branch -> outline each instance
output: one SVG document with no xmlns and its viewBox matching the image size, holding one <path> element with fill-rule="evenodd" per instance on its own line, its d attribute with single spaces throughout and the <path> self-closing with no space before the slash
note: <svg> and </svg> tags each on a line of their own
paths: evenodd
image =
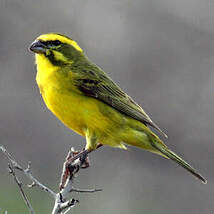
<svg viewBox="0 0 214 214">
<path fill-rule="evenodd" d="M 60 189 L 61 191 L 56 195 L 59 197 L 56 197 L 54 207 L 52 211 L 52 214 L 58 214 L 67 213 L 78 201 L 74 199 L 68 200 L 66 199 L 73 190 L 72 184 L 73 184 L 74 179 L 79 171 L 79 169 L 84 167 L 85 165 L 89 165 L 87 157 L 84 161 L 80 157 L 87 155 L 90 151 L 85 150 L 81 152 L 77 151 L 76 151 L 72 148 L 71 148 L 68 153 L 66 157 L 66 159 L 63 165 L 63 168 L 60 183 Z"/>
<path fill-rule="evenodd" d="M 92 193 L 100 191 L 102 191 L 102 189 L 83 189 L 73 188 L 72 187 L 71 192 L 84 193 Z"/>
<path fill-rule="evenodd" d="M 31 164 L 32 163 L 28 162 L 28 165 L 26 169 L 25 169 L 18 164 L 17 162 L 12 156 L 5 148 L 3 145 L 0 145 L 0 149 L 7 157 L 11 163 L 11 164 L 13 168 L 21 171 L 33 182 L 29 187 L 36 186 L 40 187 L 40 188 L 46 192 L 48 192 L 54 199 L 56 195 L 56 193 L 55 193 L 50 189 L 41 183 L 35 178 L 34 177 L 31 172 Z"/>
<path fill-rule="evenodd" d="M 14 180 L 17 184 L 18 186 L 24 201 L 26 204 L 31 214 L 35 214 L 35 213 L 27 197 L 24 192 L 23 187 L 22 189 L 22 184 L 19 180 L 15 173 L 13 166 L 10 164 L 8 164 L 9 169 L 9 173 L 13 175 L 14 179 Z"/>
<path fill-rule="evenodd" d="M 0 214 L 3 214 L 3 212 L 1 208 L 0 209 Z M 8 214 L 7 209 L 4 213 L 4 214 Z M 2 212 L 1 213 L 1 211 L 2 211 Z"/>
<path fill-rule="evenodd" d="M 24 173 L 32 182 L 32 184 L 27 186 L 30 187 L 38 186 L 42 190 L 49 193 L 49 195 L 53 198 L 55 202 L 53 207 L 52 214 L 64 214 L 68 213 L 70 209 L 74 207 L 79 201 L 74 199 L 69 199 L 69 195 L 73 192 L 84 193 L 92 193 L 97 192 L 102 190 L 100 189 L 80 189 L 72 187 L 74 179 L 78 176 L 76 175 L 81 168 L 85 168 L 89 166 L 89 161 L 87 155 L 92 151 L 85 150 L 81 152 L 78 152 L 71 148 L 68 153 L 66 159 L 64 163 L 60 183 L 60 192 L 56 193 L 36 179 L 31 172 L 31 165 L 29 161 L 27 168 L 25 169 L 19 164 L 17 162 L 12 156 L 5 148 L 3 145 L 0 145 L 0 149 L 6 156 L 10 162 L 9 166 L 10 172 L 13 175 L 14 179 L 18 186 L 24 200 L 31 214 L 35 214 L 31 205 L 22 187 L 22 185 L 15 173 L 15 170 L 18 170 Z"/>
</svg>

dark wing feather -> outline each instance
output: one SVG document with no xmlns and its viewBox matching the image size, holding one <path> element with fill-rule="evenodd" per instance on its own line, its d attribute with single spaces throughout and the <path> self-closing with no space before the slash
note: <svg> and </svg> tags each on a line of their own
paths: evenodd
<svg viewBox="0 0 214 214">
<path fill-rule="evenodd" d="M 130 97 L 119 88 L 101 69 L 95 65 L 85 68 L 80 72 L 76 72 L 74 79 L 74 82 L 77 88 L 84 94 L 95 98 L 111 106 L 116 109 L 122 113 L 139 121 L 145 124 L 145 125 L 149 125 L 156 129 L 166 137 L 168 137 L 149 117 L 140 106 L 133 101 L 131 97 Z"/>
</svg>

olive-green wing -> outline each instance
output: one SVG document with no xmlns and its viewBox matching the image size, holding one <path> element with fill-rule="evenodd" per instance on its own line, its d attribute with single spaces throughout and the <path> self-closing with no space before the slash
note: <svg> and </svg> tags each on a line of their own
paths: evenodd
<svg viewBox="0 0 214 214">
<path fill-rule="evenodd" d="M 89 67 L 81 71 L 76 73 L 74 80 L 76 87 L 84 94 L 95 98 L 107 104 L 116 109 L 122 113 L 139 121 L 145 124 L 145 125 L 149 125 L 156 129 L 166 137 L 168 137 L 150 118 L 138 104 L 134 102 L 132 98 L 130 97 L 119 88 L 102 70 L 97 67 L 93 67 L 93 69 Z"/>
</svg>

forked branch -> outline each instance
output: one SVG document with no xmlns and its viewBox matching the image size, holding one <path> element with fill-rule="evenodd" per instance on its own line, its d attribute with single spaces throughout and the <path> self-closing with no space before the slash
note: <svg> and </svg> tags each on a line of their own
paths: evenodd
<svg viewBox="0 0 214 214">
<path fill-rule="evenodd" d="M 73 188 L 73 182 L 78 172 L 81 168 L 85 168 L 89 166 L 87 154 L 91 152 L 86 150 L 81 152 L 76 152 L 72 147 L 68 153 L 66 159 L 63 165 L 63 167 L 60 184 L 60 192 L 56 193 L 50 189 L 50 188 L 43 184 L 37 179 L 33 175 L 31 171 L 31 165 L 29 161 L 28 165 L 26 169 L 21 166 L 12 156 L 6 149 L 3 145 L 0 145 L 0 149 L 5 155 L 8 159 L 10 163 L 8 164 L 10 173 L 13 177 L 15 181 L 19 188 L 21 194 L 29 210 L 30 214 L 35 214 L 31 204 L 26 195 L 23 188 L 22 184 L 16 174 L 14 170 L 18 170 L 22 172 L 31 180 L 32 184 L 28 185 L 28 187 L 32 187 L 37 186 L 42 190 L 48 193 L 55 201 L 54 206 L 52 210 L 52 214 L 65 214 L 79 202 L 79 201 L 73 198 L 70 198 L 70 194 L 73 192 L 86 193 L 92 193 L 97 192 L 102 190 L 100 189 L 83 189 Z"/>
</svg>

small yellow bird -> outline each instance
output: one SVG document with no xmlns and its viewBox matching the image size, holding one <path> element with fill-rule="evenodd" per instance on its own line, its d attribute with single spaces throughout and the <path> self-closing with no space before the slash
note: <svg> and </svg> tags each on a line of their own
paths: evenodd
<svg viewBox="0 0 214 214">
<path fill-rule="evenodd" d="M 44 101 L 51 112 L 63 122 L 68 127 L 81 135 L 86 137 L 86 149 L 91 151 L 96 149 L 99 144 L 126 149 L 126 145 L 130 145 L 138 147 L 160 155 L 173 160 L 186 169 L 204 183 L 206 183 L 206 179 L 202 176 L 186 162 L 173 152 L 147 127 L 151 126 L 161 133 L 166 136 L 154 122 L 150 118 L 139 105 L 134 102 L 132 98 L 125 93 L 105 74 L 103 70 L 89 60 L 80 47 L 75 41 L 68 37 L 57 33 L 49 33 L 39 36 L 31 45 L 29 49 L 35 53 L 35 60 L 37 67 L 37 73 L 36 80 Z"/>
</svg>

